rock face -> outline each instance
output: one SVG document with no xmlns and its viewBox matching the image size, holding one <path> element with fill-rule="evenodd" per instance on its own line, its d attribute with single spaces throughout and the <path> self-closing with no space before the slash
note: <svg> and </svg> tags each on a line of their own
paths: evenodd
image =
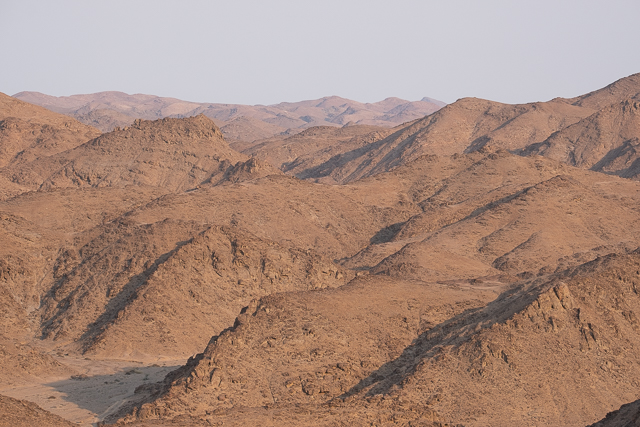
<svg viewBox="0 0 640 427">
<path fill-rule="evenodd" d="M 444 417 L 467 425 L 507 425 L 515 420 L 550 425 L 584 425 L 638 395 L 636 348 L 640 345 L 637 321 L 640 304 L 638 293 L 640 255 L 636 252 L 626 255 L 610 255 L 555 275 L 525 282 L 504 293 L 497 299 L 480 310 L 455 317 L 424 334 L 386 372 L 395 372 L 382 380 L 365 381 L 353 390 L 365 394 L 389 393 L 393 398 L 416 400 L 429 405 Z"/>
<path fill-rule="evenodd" d="M 254 156 L 245 162 L 239 162 L 226 170 L 222 180 L 217 183 L 219 184 L 225 182 L 237 183 L 243 181 L 256 179 L 272 175 L 279 175 L 283 173 L 280 170 L 275 168 L 268 163 L 257 160 Z"/>
<path fill-rule="evenodd" d="M 480 306 L 495 295 L 492 291 L 480 290 L 443 292 L 440 285 L 392 280 L 382 277 L 358 278 L 340 289 L 272 295 L 254 302 L 242 310 L 233 327 L 212 339 L 204 352 L 189 360 L 186 366 L 168 376 L 162 384 L 138 390 L 140 400 L 134 404 L 136 417 L 144 419 L 187 414 L 194 417 L 204 417 L 209 413 L 241 406 L 248 407 L 319 404 L 346 395 L 353 386 L 373 373 L 376 368 L 400 356 L 399 349 L 408 345 L 426 328 L 466 309 Z M 159 395 L 151 404 L 143 402 Z"/>
<path fill-rule="evenodd" d="M 637 143 L 636 105 L 640 97 L 640 73 L 620 80 L 605 88 L 574 99 L 557 99 L 529 104 L 511 105 L 473 98 L 463 98 L 426 117 L 400 126 L 391 133 L 362 145 L 348 145 L 341 149 L 334 149 L 323 162 L 309 165 L 302 170 L 298 168 L 292 171 L 299 177 L 327 183 L 344 183 L 392 169 L 424 155 L 449 155 L 486 149 L 492 151 L 504 149 L 526 155 L 533 153 L 544 155 L 577 166 L 630 177 L 637 174 L 635 147 Z M 290 164 L 300 163 L 294 159 Z"/>
<path fill-rule="evenodd" d="M 83 124 L 71 118 L 19 100 L 0 93 L 0 201 L 25 191 L 22 187 L 13 181 L 10 176 L 3 176 L 2 169 L 10 166 L 17 170 L 32 161 L 44 158 L 76 147 L 101 134 L 99 130 Z"/>
<path fill-rule="evenodd" d="M 234 142 L 249 143 L 273 137 L 277 135 L 286 134 L 288 129 L 277 125 L 265 122 L 256 118 L 245 116 L 240 116 L 228 122 L 221 126 L 221 130 L 226 140 L 233 144 Z"/>
<path fill-rule="evenodd" d="M 342 153 L 350 149 L 357 148 L 377 140 L 389 134 L 390 130 L 382 127 L 358 125 L 339 128 L 328 126 L 318 126 L 307 129 L 292 136 L 280 136 L 250 144 L 234 144 L 234 148 L 248 155 L 256 157 L 265 161 L 284 171 L 303 179 L 306 178 L 304 171 L 320 164 L 329 159 L 335 152 Z"/>
</svg>

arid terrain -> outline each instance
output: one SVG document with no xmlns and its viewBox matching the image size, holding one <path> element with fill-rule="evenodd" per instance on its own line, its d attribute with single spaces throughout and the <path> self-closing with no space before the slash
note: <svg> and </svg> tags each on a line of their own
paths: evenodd
<svg viewBox="0 0 640 427">
<path fill-rule="evenodd" d="M 415 103 L 392 98 L 370 105 L 335 97 L 266 106 L 207 104 L 113 92 L 57 98 L 33 92 L 0 96 L 0 382 L 0 426 L 69 425 L 172 426 L 639 426 L 640 420 L 640 73 L 579 97 L 513 105 L 467 97 L 448 105 L 426 98 Z"/>
</svg>

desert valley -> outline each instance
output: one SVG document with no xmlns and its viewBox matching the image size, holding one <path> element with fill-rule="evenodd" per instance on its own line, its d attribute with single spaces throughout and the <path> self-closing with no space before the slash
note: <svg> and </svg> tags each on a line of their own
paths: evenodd
<svg viewBox="0 0 640 427">
<path fill-rule="evenodd" d="M 448 105 L 429 98 L 411 102 L 396 98 L 366 104 L 337 97 L 264 106 L 198 103 L 163 97 L 107 92 L 57 98 L 32 91 L 0 96 L 0 383 L 0 426 L 432 426 L 640 426 L 640 73 L 578 97 L 523 104 L 506 104 L 466 97 Z"/>
</svg>

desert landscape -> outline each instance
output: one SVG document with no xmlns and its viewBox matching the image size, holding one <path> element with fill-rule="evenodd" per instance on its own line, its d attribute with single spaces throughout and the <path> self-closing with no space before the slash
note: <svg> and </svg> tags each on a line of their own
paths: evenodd
<svg viewBox="0 0 640 427">
<path fill-rule="evenodd" d="M 413 102 L 391 97 L 374 104 L 335 97 L 270 105 L 215 104 L 117 92 L 55 97 L 32 91 L 0 96 L 0 426 L 441 426 L 640 426 L 640 74 L 632 74 L 582 96 L 522 104 L 507 104 L 467 97 L 448 104 L 427 97 Z"/>
</svg>

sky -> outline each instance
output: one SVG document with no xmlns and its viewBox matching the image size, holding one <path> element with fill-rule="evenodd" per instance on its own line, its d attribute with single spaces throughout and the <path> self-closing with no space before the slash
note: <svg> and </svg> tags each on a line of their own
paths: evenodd
<svg viewBox="0 0 640 427">
<path fill-rule="evenodd" d="M 638 19 L 640 15 L 639 0 L 388 0 L 222 0 L 78 0 L 0 0 L 0 37 L 2 48 L 0 67 L 0 92 L 12 95 L 21 91 L 35 91 L 58 96 L 113 90 L 167 96 L 197 102 L 264 104 L 311 99 L 335 95 L 363 102 L 375 102 L 393 96 L 413 101 L 429 97 L 449 103 L 470 96 L 508 103 L 544 101 L 560 96 L 572 97 L 603 87 L 617 79 L 640 72 Z"/>
</svg>

